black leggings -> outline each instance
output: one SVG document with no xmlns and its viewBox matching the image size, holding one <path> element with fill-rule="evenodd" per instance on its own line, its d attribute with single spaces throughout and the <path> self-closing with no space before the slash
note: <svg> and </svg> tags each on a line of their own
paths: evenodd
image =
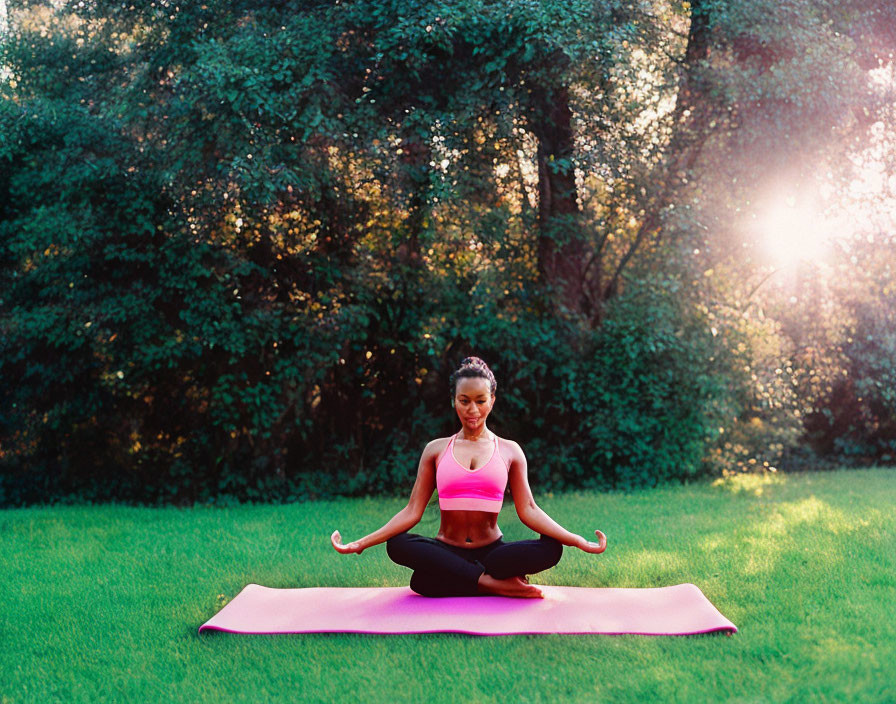
<svg viewBox="0 0 896 704">
<path fill-rule="evenodd" d="M 563 546 L 558 540 L 542 535 L 538 540 L 525 540 L 506 543 L 500 538 L 492 543 L 478 548 L 462 548 L 431 538 L 405 532 L 387 540 L 387 554 L 393 562 L 414 569 L 410 582 L 411 589 L 417 593 L 428 597 L 469 596 L 478 595 L 478 580 L 484 572 L 497 579 L 505 579 L 515 576 L 521 577 L 548 569 L 558 563 L 562 554 Z"/>
</svg>

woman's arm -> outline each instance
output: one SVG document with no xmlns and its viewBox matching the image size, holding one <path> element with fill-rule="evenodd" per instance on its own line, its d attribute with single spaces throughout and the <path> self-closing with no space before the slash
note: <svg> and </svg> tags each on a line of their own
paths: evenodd
<svg viewBox="0 0 896 704">
<path fill-rule="evenodd" d="M 444 445 L 444 441 L 436 439 L 430 442 L 423 451 L 418 467 L 417 477 L 406 507 L 401 510 L 380 529 L 356 541 L 343 545 L 341 535 L 337 529 L 331 536 L 331 542 L 337 551 L 344 554 L 353 553 L 360 553 L 367 548 L 385 542 L 390 538 L 408 530 L 419 522 L 423 515 L 427 504 L 435 488 L 435 461 L 438 452 Z"/>
<path fill-rule="evenodd" d="M 509 470 L 509 483 L 516 510 L 521 522 L 538 533 L 554 538 L 564 545 L 576 547 L 590 553 L 598 554 L 606 550 L 606 536 L 600 531 L 596 529 L 597 542 L 587 540 L 581 536 L 570 532 L 557 523 L 536 504 L 529 485 L 527 475 L 527 462 L 523 451 L 516 442 L 507 442 L 513 452 Z"/>
</svg>

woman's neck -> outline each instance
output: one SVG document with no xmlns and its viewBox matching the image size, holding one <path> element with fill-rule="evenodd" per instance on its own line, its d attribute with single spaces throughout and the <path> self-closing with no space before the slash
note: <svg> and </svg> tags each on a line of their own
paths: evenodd
<svg viewBox="0 0 896 704">
<path fill-rule="evenodd" d="M 458 437 L 461 439 L 475 442 L 482 438 L 490 439 L 490 435 L 484 423 L 481 431 L 474 435 L 468 435 L 464 429 L 462 429 Z"/>
</svg>

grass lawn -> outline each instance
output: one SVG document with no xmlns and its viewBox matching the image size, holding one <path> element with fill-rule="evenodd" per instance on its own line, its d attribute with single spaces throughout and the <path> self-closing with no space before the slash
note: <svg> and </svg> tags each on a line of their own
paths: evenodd
<svg viewBox="0 0 896 704">
<path fill-rule="evenodd" d="M 329 534 L 337 527 L 347 541 L 376 529 L 403 505 L 399 499 L 355 499 L 287 505 L 146 509 L 115 506 L 17 509 L 0 512 L 0 702 L 74 701 L 543 702 L 648 701 L 829 702 L 896 702 L 896 508 L 896 470 L 870 469 L 804 474 L 746 475 L 718 482 L 626 494 L 579 493 L 539 497 L 540 504 L 564 526 L 586 535 L 598 527 L 608 534 L 609 550 L 599 557 L 568 548 L 559 565 L 532 581 L 552 585 L 648 587 L 693 582 L 739 627 L 739 634 L 678 637 L 614 636 L 521 636 L 483 637 L 449 634 L 386 636 L 338 634 L 247 636 L 213 632 L 198 636 L 197 628 L 250 581 L 274 587 L 406 585 L 410 572 L 389 562 L 382 545 L 358 555 L 340 556 L 329 545 Z M 530 537 L 508 505 L 499 522 L 508 540 Z M 433 506 L 415 531 L 434 535 L 438 519 Z"/>
</svg>

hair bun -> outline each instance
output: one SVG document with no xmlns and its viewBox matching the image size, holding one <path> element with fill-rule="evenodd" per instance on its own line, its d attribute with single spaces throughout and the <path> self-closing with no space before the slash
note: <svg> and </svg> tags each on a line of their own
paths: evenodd
<svg viewBox="0 0 896 704">
<path fill-rule="evenodd" d="M 449 382 L 452 390 L 452 400 L 456 391 L 456 383 L 459 378 L 480 377 L 486 379 L 489 383 L 491 393 L 494 394 L 497 387 L 497 384 L 493 373 L 484 360 L 475 356 L 469 356 L 462 360 L 458 369 L 451 374 Z"/>
</svg>

